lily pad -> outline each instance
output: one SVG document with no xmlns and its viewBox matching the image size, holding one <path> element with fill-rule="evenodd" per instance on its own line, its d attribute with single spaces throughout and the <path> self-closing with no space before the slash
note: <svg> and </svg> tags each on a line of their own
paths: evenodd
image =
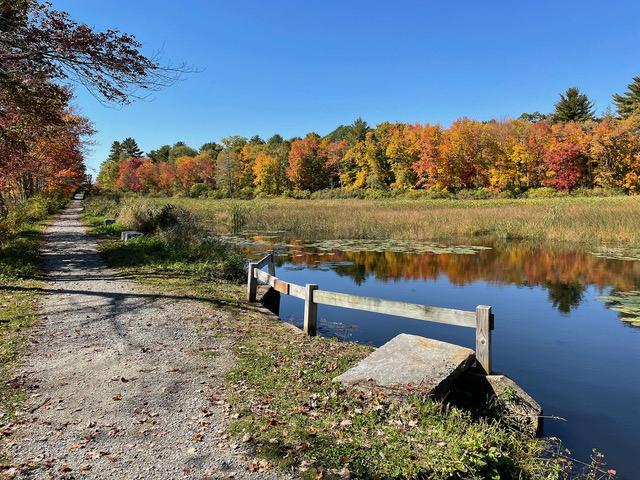
<svg viewBox="0 0 640 480">
<path fill-rule="evenodd" d="M 446 254 L 465 254 L 472 255 L 476 254 L 480 251 L 490 249 L 490 247 L 483 246 L 463 245 L 449 245 L 431 242 L 400 240 L 373 240 L 344 239 L 340 240 L 324 240 L 306 244 L 306 248 L 312 248 L 322 251 L 342 251 L 363 252 L 367 251 L 372 252 L 417 253 Z"/>
<path fill-rule="evenodd" d="M 598 258 L 617 260 L 630 261 L 640 261 L 640 249 L 636 248 L 614 247 L 604 247 L 590 254 Z"/>
<path fill-rule="evenodd" d="M 597 298 L 606 304 L 611 309 L 620 313 L 621 315 L 621 320 L 635 327 L 640 327 L 640 291 L 628 291 L 626 292 L 615 292 L 608 296 L 601 296 Z"/>
<path fill-rule="evenodd" d="M 280 252 L 287 249 L 295 256 L 299 256 L 303 249 L 313 249 L 314 253 L 319 253 L 325 255 L 333 255 L 335 251 L 348 252 L 376 252 L 383 253 L 388 252 L 414 254 L 428 253 L 437 255 L 444 254 L 455 254 L 474 255 L 481 251 L 490 249 L 492 247 L 471 245 L 450 245 L 432 242 L 404 240 L 371 240 L 353 239 L 325 240 L 313 242 L 277 243 L 276 236 L 260 234 L 253 232 L 249 235 L 221 235 L 217 239 L 240 248 L 255 249 L 263 249 L 268 247 Z"/>
</svg>

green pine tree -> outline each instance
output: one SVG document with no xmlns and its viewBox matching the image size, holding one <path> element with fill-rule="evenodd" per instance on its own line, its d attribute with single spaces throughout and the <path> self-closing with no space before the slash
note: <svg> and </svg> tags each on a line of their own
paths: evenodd
<svg viewBox="0 0 640 480">
<path fill-rule="evenodd" d="M 571 87 L 566 90 L 565 94 L 560 94 L 560 99 L 555 105 L 555 111 L 553 117 L 556 122 L 582 122 L 595 119 L 594 105 L 589 99 L 586 94 L 581 93 L 577 87 Z"/>
<path fill-rule="evenodd" d="M 141 157 L 143 154 L 142 150 L 138 147 L 137 143 L 132 137 L 127 137 L 121 144 L 122 153 L 125 158 L 134 158 Z"/>
<path fill-rule="evenodd" d="M 633 78 L 633 82 L 628 85 L 628 90 L 623 95 L 617 94 L 613 94 L 613 99 L 616 105 L 618 115 L 623 118 L 626 118 L 635 113 L 640 113 L 640 76 L 638 76 Z"/>
</svg>

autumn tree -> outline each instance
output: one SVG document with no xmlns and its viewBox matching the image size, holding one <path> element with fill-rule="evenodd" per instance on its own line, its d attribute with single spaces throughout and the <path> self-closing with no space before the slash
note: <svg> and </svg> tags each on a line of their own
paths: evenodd
<svg viewBox="0 0 640 480">
<path fill-rule="evenodd" d="M 174 163 L 180 158 L 185 156 L 192 157 L 196 156 L 198 152 L 194 149 L 186 144 L 185 142 L 179 141 L 174 144 L 170 149 L 168 153 L 168 161 Z"/>
<path fill-rule="evenodd" d="M 328 158 L 326 150 L 321 144 L 320 136 L 314 133 L 310 133 L 303 139 L 294 141 L 291 145 L 291 149 L 289 153 L 289 163 L 287 171 L 287 176 L 293 188 L 297 190 L 307 190 L 314 191 L 326 188 L 330 185 L 330 179 L 327 161 Z"/>
<path fill-rule="evenodd" d="M 252 167 L 254 177 L 253 182 L 257 189 L 257 191 L 272 195 L 276 195 L 281 193 L 283 189 L 283 179 L 280 173 L 280 166 L 277 159 L 265 153 L 259 153 L 256 157 Z"/>
<path fill-rule="evenodd" d="M 218 155 L 215 166 L 216 176 L 216 186 L 225 192 L 230 195 L 239 189 L 239 183 L 242 172 L 242 165 L 238 157 L 238 154 L 230 150 L 223 150 Z"/>
<path fill-rule="evenodd" d="M 561 190 L 569 191 L 579 185 L 585 178 L 587 171 L 587 164 L 588 158 L 586 154 L 587 150 L 586 137 L 578 124 L 574 123 L 553 125 L 550 138 L 546 148 L 545 157 L 546 177 L 542 184 Z"/>
<path fill-rule="evenodd" d="M 171 149 L 171 145 L 164 145 L 156 149 L 150 151 L 148 155 L 155 163 L 161 162 L 169 162 L 169 154 Z"/>
</svg>

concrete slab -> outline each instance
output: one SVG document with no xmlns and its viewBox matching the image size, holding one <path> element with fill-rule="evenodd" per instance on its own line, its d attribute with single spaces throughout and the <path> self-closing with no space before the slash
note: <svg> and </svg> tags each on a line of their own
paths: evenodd
<svg viewBox="0 0 640 480">
<path fill-rule="evenodd" d="M 121 240 L 125 242 L 143 236 L 143 233 L 136 231 L 124 231 L 122 232 L 121 233 Z"/>
<path fill-rule="evenodd" d="M 446 392 L 453 381 L 471 366 L 475 358 L 473 350 L 444 342 L 408 334 L 400 334 L 376 350 L 351 369 L 334 379 L 348 386 L 374 384 L 378 386 L 391 388 L 411 386 L 427 394 L 442 394 Z"/>
<path fill-rule="evenodd" d="M 498 411 L 503 420 L 507 421 L 516 428 L 532 435 L 541 435 L 543 427 L 543 409 L 533 398 L 510 378 L 500 374 L 485 375 L 471 371 L 467 371 L 457 379 L 451 389 L 448 399 L 456 405 L 476 411 L 481 415 L 495 415 Z"/>
</svg>

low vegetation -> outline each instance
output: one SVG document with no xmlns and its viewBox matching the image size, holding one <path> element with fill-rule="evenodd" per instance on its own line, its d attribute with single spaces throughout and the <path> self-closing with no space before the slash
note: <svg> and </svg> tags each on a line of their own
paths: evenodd
<svg viewBox="0 0 640 480">
<path fill-rule="evenodd" d="M 207 262 L 206 278 L 218 281 L 202 281 L 203 273 L 196 267 L 187 267 L 185 263 L 199 264 L 204 261 L 199 245 L 184 238 L 174 245 L 176 238 L 165 233 L 172 228 L 161 221 L 168 208 L 152 202 L 118 202 L 96 198 L 88 201 L 86 214 L 96 233 L 104 239 L 103 249 L 109 262 L 136 277 L 161 289 L 186 294 L 229 308 L 232 314 L 229 319 L 212 321 L 205 327 L 231 340 L 237 361 L 227 376 L 227 407 L 231 421 L 229 427 L 231 436 L 251 447 L 260 461 L 255 464 L 256 471 L 269 465 L 292 471 L 306 478 L 420 478 L 446 479 L 455 478 L 568 478 L 575 473 L 572 462 L 564 457 L 557 445 L 515 430 L 497 414 L 486 418 L 410 391 L 399 397 L 386 396 L 383 392 L 353 393 L 341 388 L 331 380 L 369 353 L 370 347 L 331 339 L 303 337 L 286 324 L 247 305 L 242 301 L 243 285 L 225 274 L 223 258 L 232 253 L 220 246 L 215 261 Z M 151 225 L 147 237 L 123 243 L 112 240 L 120 229 Z M 195 218 L 175 206 L 168 210 L 191 222 Z M 104 227 L 102 221 L 104 214 L 120 219 L 114 226 Z M 607 478 L 595 463 L 590 469 L 599 478 Z M 173 250 L 177 258 L 167 258 L 165 252 Z M 219 228 L 231 228 L 227 218 Z M 171 265 L 182 265 L 177 271 Z"/>
<path fill-rule="evenodd" d="M 196 215 L 210 232 L 218 234 L 237 233 L 242 230 L 264 233 L 278 231 L 290 239 L 313 240 L 328 239 L 414 240 L 474 244 L 487 240 L 528 240 L 537 242 L 573 242 L 587 247 L 606 246 L 640 246 L 640 231 L 635 227 L 640 221 L 640 197 L 572 197 L 558 198 L 466 200 L 413 200 L 405 199 L 357 200 L 299 200 L 283 198 L 258 199 L 253 201 L 176 198 L 158 198 L 124 197 L 124 204 L 146 204 L 159 206 L 170 203 L 180 206 Z"/>
</svg>

